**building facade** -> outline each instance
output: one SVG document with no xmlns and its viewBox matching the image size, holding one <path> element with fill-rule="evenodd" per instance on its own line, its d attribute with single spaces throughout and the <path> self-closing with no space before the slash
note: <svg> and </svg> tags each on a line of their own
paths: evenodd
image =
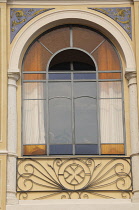
<svg viewBox="0 0 139 210">
<path fill-rule="evenodd" d="M 0 202 L 0 209 L 4 210 L 23 209 L 77 209 L 118 209 L 139 209 L 139 159 L 138 98 L 139 84 L 138 79 L 139 57 L 139 26 L 139 2 L 128 0 L 123 1 L 119 0 L 112 1 L 108 0 L 68 1 L 25 1 L 2 0 L 0 4 L 0 83 L 1 90 L 0 95 Z"/>
</svg>

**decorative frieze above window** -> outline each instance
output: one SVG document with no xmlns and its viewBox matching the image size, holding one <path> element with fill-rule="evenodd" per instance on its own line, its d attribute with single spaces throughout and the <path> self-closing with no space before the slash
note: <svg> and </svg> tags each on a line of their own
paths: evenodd
<svg viewBox="0 0 139 210">
<path fill-rule="evenodd" d="M 32 19 L 40 14 L 55 9 L 53 8 L 11 8 L 10 11 L 10 41 L 11 43 L 18 32 L 19 32 L 22 27 Z M 102 13 L 106 15 L 116 21 L 127 33 L 132 40 L 132 34 L 131 15 L 131 8 L 129 7 L 122 7 L 104 8 L 97 8 L 93 7 L 91 8 L 87 8 L 89 9 L 97 11 Z"/>
<path fill-rule="evenodd" d="M 127 33 L 132 40 L 132 32 L 131 17 L 131 8 L 129 7 L 115 7 L 113 8 L 89 8 L 89 9 L 97 11 L 106 15 L 111 18 L 119 24 Z"/>
<path fill-rule="evenodd" d="M 11 8 L 10 11 L 10 31 L 11 29 L 10 39 L 11 43 L 12 41 L 21 28 L 32 19 L 38 15 L 51 10 L 55 8 Z"/>
</svg>

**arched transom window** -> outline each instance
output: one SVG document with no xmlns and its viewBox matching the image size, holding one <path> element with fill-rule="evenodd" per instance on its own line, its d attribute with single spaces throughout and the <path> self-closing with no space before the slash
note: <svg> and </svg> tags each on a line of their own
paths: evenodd
<svg viewBox="0 0 139 210">
<path fill-rule="evenodd" d="M 123 109 L 122 82 L 122 77 L 120 61 L 114 47 L 106 37 L 96 31 L 86 27 L 74 25 L 66 25 L 47 31 L 36 39 L 29 48 L 24 58 L 22 76 L 22 95 L 23 103 L 22 108 L 23 128 L 22 132 L 23 144 L 23 155 L 95 155 L 124 154 Z"/>
</svg>

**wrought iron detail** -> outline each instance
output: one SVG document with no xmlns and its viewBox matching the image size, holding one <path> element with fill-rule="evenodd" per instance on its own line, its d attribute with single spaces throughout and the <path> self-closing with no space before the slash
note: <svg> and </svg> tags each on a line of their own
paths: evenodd
<svg viewBox="0 0 139 210">
<path fill-rule="evenodd" d="M 110 198 L 116 198 L 112 196 L 112 192 L 115 192 L 114 195 L 116 194 L 122 198 L 130 198 L 131 194 L 132 187 L 131 180 L 131 174 L 130 161 L 126 158 L 116 158 L 112 159 L 108 158 L 83 158 L 85 159 L 80 158 L 62 159 L 58 158 L 54 159 L 27 159 L 18 159 L 17 184 L 17 191 L 19 194 L 19 199 L 29 199 L 29 193 L 33 193 L 33 199 L 45 199 L 56 196 L 59 196 L 60 199 L 71 199 L 75 197 L 78 199 L 88 199 L 93 197 Z M 37 195 L 39 191 L 39 196 Z"/>
</svg>

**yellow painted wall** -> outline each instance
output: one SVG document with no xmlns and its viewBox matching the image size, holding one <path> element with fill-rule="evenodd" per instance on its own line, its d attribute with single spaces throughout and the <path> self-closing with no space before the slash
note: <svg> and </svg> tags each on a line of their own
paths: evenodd
<svg viewBox="0 0 139 210">
<path fill-rule="evenodd" d="M 7 7 L 5 3 L 0 3 L 0 151 L 1 149 L 0 154 L 0 208 L 1 210 L 5 210 L 6 200 L 6 169 L 7 149 L 7 104 L 7 38 L 6 40 L 7 34 L 7 26 L 6 22 L 7 18 L 7 11 L 6 13 Z"/>
</svg>

